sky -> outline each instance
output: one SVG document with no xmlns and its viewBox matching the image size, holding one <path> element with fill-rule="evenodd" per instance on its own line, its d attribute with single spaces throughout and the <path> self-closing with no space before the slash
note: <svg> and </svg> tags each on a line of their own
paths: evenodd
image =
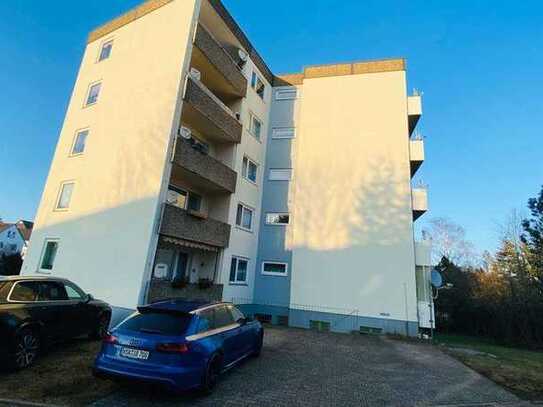
<svg viewBox="0 0 543 407">
<path fill-rule="evenodd" d="M 507 1 L 357 0 L 282 0 L 250 2 L 245 0 L 224 0 L 225 4 L 275 74 L 297 72 L 307 65 L 397 57 L 407 58 L 408 88 L 423 91 L 423 113 L 418 128 L 425 138 L 426 158 L 414 181 L 428 184 L 430 211 L 416 222 L 419 232 L 431 218 L 446 217 L 463 226 L 478 250 L 494 250 L 499 237 L 498 230 L 512 209 L 525 210 L 527 200 L 537 194 L 543 183 L 543 3 L 536 1 Z M 89 31 L 138 4 L 140 0 L 58 0 L 52 1 L 17 0 L 0 2 L 0 215 L 5 220 L 34 219 Z"/>
</svg>

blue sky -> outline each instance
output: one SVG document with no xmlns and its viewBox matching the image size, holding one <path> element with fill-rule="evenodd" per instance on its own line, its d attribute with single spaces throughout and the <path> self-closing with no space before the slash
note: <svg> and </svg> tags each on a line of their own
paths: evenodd
<svg viewBox="0 0 543 407">
<path fill-rule="evenodd" d="M 448 217 L 465 227 L 468 237 L 480 249 L 493 249 L 497 240 L 497 226 L 513 208 L 525 208 L 526 201 L 537 193 L 543 182 L 543 77 L 541 68 L 543 64 L 543 4 L 535 1 L 459 1 L 451 2 L 421 0 L 397 1 L 380 0 L 350 1 L 315 0 L 310 3 L 304 0 L 274 0 L 273 4 L 264 1 L 224 0 L 226 5 L 275 73 L 297 72 L 305 65 L 393 57 L 407 57 L 409 86 L 424 91 L 424 115 L 418 127 L 426 138 L 426 161 L 417 176 L 429 185 L 431 211 L 417 222 L 420 229 L 430 217 Z M 0 163 L 0 215 L 4 220 L 33 219 L 38 205 L 89 30 L 138 4 L 140 0 L 88 1 L 57 0 L 53 2 L 21 0 L 0 2 Z"/>
</svg>

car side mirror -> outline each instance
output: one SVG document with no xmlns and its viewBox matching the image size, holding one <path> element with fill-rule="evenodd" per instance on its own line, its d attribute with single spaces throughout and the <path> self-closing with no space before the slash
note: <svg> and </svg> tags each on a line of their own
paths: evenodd
<svg viewBox="0 0 543 407">
<path fill-rule="evenodd" d="M 242 317 L 237 320 L 237 323 L 241 325 L 241 326 L 245 325 L 248 321 L 248 319 Z"/>
<path fill-rule="evenodd" d="M 94 298 L 92 295 L 92 294 L 87 294 L 87 298 L 86 301 L 87 303 L 95 299 Z"/>
</svg>

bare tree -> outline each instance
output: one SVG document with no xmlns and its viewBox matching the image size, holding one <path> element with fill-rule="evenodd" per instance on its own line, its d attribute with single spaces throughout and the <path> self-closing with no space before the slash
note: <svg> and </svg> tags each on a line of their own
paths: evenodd
<svg viewBox="0 0 543 407">
<path fill-rule="evenodd" d="M 467 240 L 465 231 L 463 227 L 446 218 L 434 218 L 429 221 L 429 228 L 423 232 L 432 239 L 432 260 L 434 264 L 438 264 L 444 256 L 452 262 L 460 266 L 473 266 L 479 263 L 478 261 L 473 243 Z"/>
</svg>

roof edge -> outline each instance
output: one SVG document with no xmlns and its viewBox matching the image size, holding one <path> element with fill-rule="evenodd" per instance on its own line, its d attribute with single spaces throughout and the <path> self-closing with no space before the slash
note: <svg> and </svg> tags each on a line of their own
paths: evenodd
<svg viewBox="0 0 543 407">
<path fill-rule="evenodd" d="M 305 67 L 302 73 L 276 75 L 274 78 L 273 87 L 284 86 L 301 85 L 305 79 L 338 76 L 342 76 L 362 74 L 401 71 L 406 71 L 406 62 L 405 58 L 395 58 L 393 59 L 388 59 L 365 61 L 361 61 L 350 63 L 315 65 Z"/>
</svg>

